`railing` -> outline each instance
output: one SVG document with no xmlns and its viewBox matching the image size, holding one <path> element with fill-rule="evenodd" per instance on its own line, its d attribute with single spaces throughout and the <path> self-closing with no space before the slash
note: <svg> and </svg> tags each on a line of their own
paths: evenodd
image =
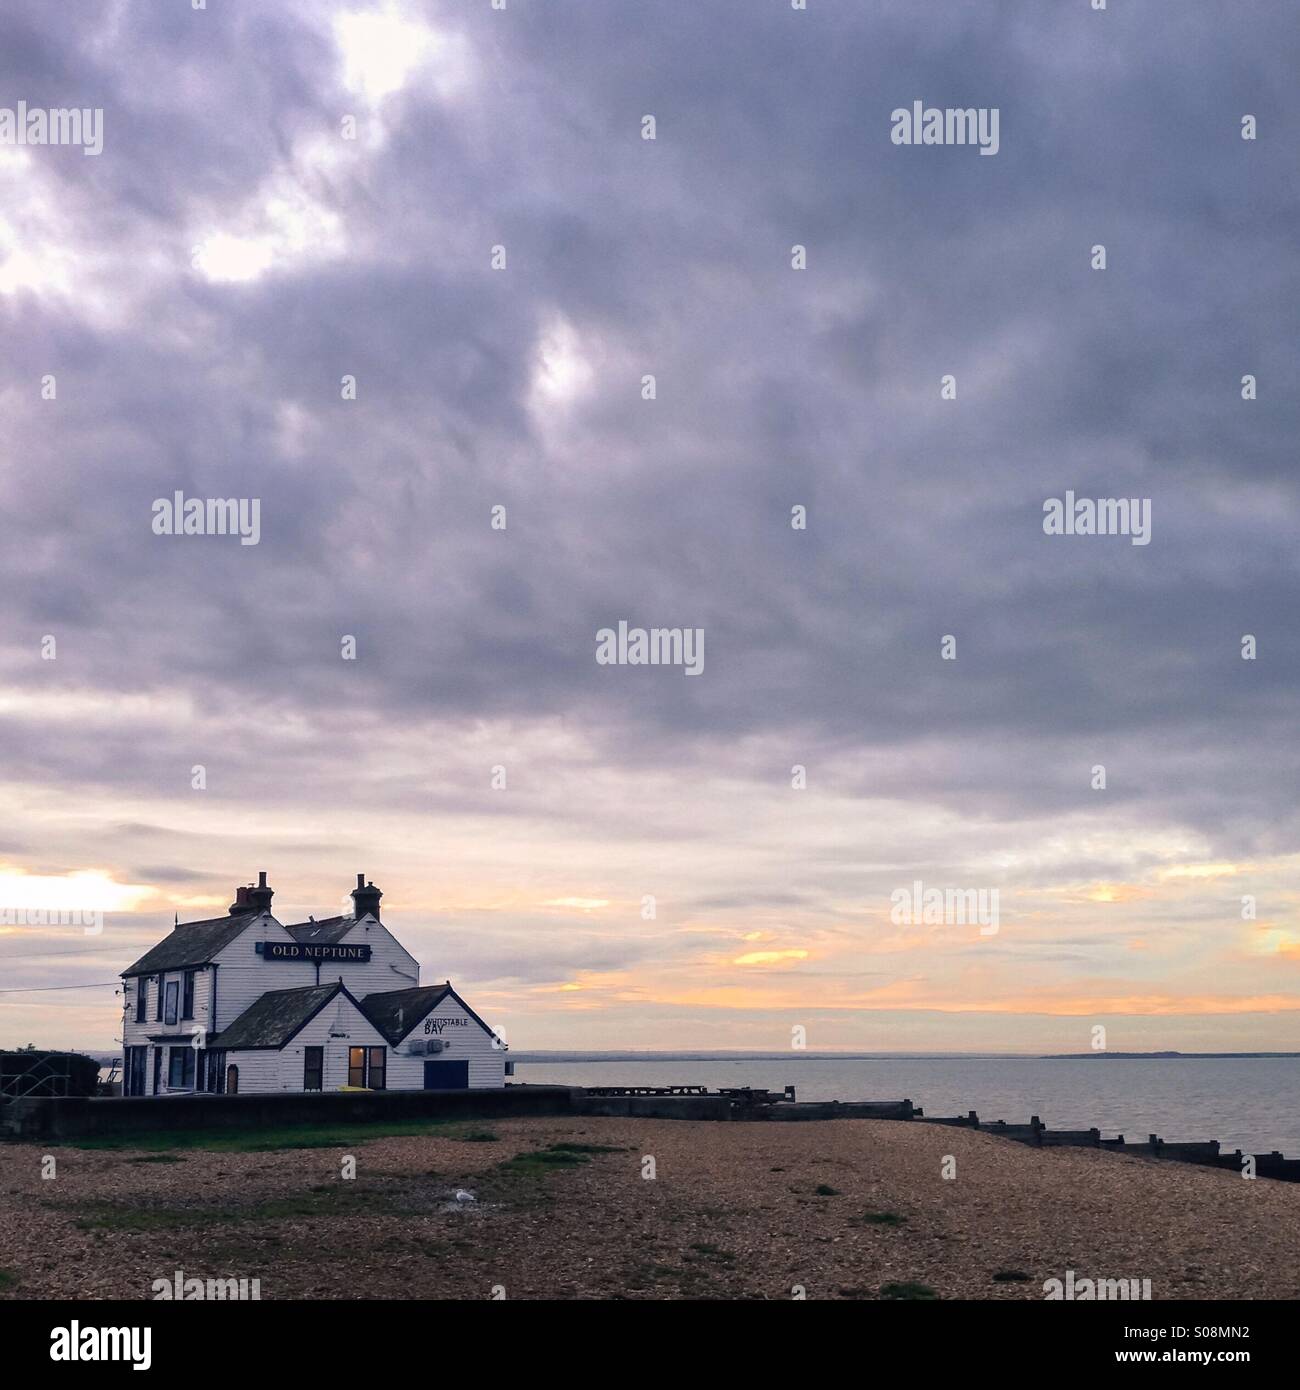
<svg viewBox="0 0 1300 1390">
<path fill-rule="evenodd" d="M 26 1054 L 20 1051 L 0 1056 L 0 1101 L 12 1101 L 34 1097 L 64 1097 L 84 1094 L 84 1089 L 78 1086 L 74 1074 L 84 1060 L 77 1054 L 61 1053 Z"/>
</svg>

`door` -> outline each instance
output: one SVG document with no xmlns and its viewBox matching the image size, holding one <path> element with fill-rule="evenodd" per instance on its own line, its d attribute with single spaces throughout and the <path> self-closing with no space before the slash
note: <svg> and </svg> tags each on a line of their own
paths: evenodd
<svg viewBox="0 0 1300 1390">
<path fill-rule="evenodd" d="M 323 1076 L 324 1046 L 305 1046 L 304 1051 L 304 1091 L 321 1091 L 323 1087 Z"/>
<path fill-rule="evenodd" d="M 424 1089 L 469 1089 L 468 1060 L 441 1060 L 439 1061 L 425 1061 L 424 1066 Z"/>
</svg>

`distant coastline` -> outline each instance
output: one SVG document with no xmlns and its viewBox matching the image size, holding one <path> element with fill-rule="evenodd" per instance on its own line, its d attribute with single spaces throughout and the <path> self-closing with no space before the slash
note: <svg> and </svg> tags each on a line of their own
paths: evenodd
<svg viewBox="0 0 1300 1390">
<path fill-rule="evenodd" d="M 535 1051 L 512 1051 L 511 1058 L 518 1063 L 653 1061 L 729 1061 L 904 1060 L 918 1061 L 963 1059 L 997 1061 L 1075 1060 L 1082 1059 L 1162 1060 L 1300 1058 L 1300 1051 L 1209 1052 L 1154 1051 L 1148 1052 L 1094 1051 L 1064 1054 L 962 1052 L 891 1052 L 791 1051 L 775 1052 L 722 1051 Z"/>
<path fill-rule="evenodd" d="M 1155 1051 L 1149 1052 L 1113 1051 L 1058 1054 L 969 1052 L 900 1052 L 776 1051 L 631 1050 L 613 1051 L 539 1050 L 512 1050 L 509 1057 L 517 1064 L 640 1062 L 843 1061 L 942 1061 L 971 1060 L 1019 1062 L 1030 1061 L 1096 1059 L 1127 1060 L 1180 1060 L 1283 1059 L 1300 1058 L 1298 1051 L 1212 1052 Z M 81 1053 L 98 1061 L 103 1070 L 120 1061 L 120 1053 L 91 1049 Z"/>
</svg>

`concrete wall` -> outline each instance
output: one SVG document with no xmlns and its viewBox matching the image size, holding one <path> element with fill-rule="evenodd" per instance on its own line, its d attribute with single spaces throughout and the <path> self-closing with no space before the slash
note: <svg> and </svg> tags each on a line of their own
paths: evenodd
<svg viewBox="0 0 1300 1390">
<path fill-rule="evenodd" d="M 10 1139 L 70 1139 L 174 1130 L 251 1129 L 298 1125 L 343 1124 L 426 1119 L 579 1113 L 581 1091 L 565 1087 L 513 1086 L 499 1090 L 315 1093 L 284 1093 L 260 1095 L 20 1100 L 0 1108 L 0 1124 L 6 1125 Z"/>
<path fill-rule="evenodd" d="M 882 1102 L 806 1102 L 791 1103 L 779 1102 L 769 1107 L 759 1107 L 755 1117 L 781 1121 L 801 1121 L 854 1118 L 909 1120 L 920 1114 L 908 1099 L 900 1101 Z"/>
<path fill-rule="evenodd" d="M 728 1120 L 746 1118 L 744 1110 L 734 1106 L 725 1098 L 713 1096 L 584 1096 L 580 1094 L 576 1107 L 583 1114 L 599 1116 L 657 1118 L 692 1120 Z"/>
</svg>

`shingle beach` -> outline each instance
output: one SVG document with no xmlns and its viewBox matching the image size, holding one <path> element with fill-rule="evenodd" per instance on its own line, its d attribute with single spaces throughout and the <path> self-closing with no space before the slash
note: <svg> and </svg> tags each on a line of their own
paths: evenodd
<svg viewBox="0 0 1300 1390">
<path fill-rule="evenodd" d="M 1033 1149 L 984 1134 L 918 1123 L 849 1120 L 794 1124 L 538 1118 L 433 1127 L 425 1134 L 265 1152 L 48 1148 L 0 1143 L 0 1298 L 151 1298 L 154 1279 L 258 1278 L 262 1299 L 498 1297 L 514 1299 L 745 1298 L 869 1299 L 894 1296 L 952 1299 L 1041 1299 L 1050 1278 L 1151 1279 L 1152 1298 L 1300 1298 L 1300 1186 L 1083 1149 Z M 56 1178 L 40 1177 L 45 1154 L 54 1156 Z M 340 1177 L 348 1154 L 356 1158 L 356 1178 Z"/>
</svg>

